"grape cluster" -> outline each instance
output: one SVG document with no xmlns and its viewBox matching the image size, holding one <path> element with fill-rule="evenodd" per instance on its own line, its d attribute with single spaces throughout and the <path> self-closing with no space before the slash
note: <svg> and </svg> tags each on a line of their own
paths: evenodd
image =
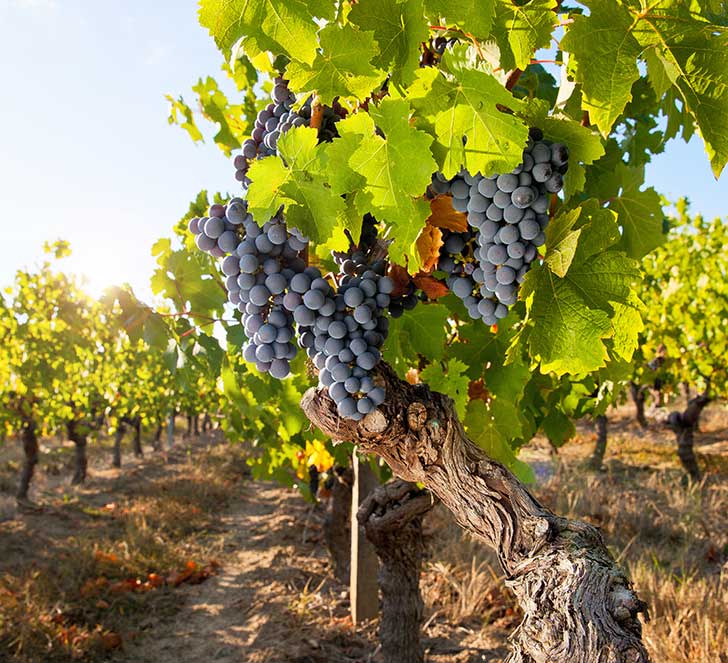
<svg viewBox="0 0 728 663">
<path fill-rule="evenodd" d="M 234 197 L 228 204 L 211 206 L 208 217 L 191 219 L 189 230 L 195 234 L 198 247 L 217 257 L 226 256 L 222 262 L 228 299 L 243 315 L 242 320 L 248 341 L 243 348 L 243 355 L 246 361 L 253 362 L 259 371 L 268 372 L 275 378 L 282 379 L 290 373 L 290 361 L 295 357 L 297 350 L 294 342 L 294 318 L 284 305 L 285 295 L 293 278 L 307 268 L 301 254 L 307 247 L 307 240 L 295 229 L 287 229 L 282 217 L 278 215 L 259 227 L 247 211 L 246 200 Z M 217 233 L 220 226 L 228 228 L 216 239 L 209 237 Z M 224 233 L 230 233 L 228 239 L 221 243 Z M 209 241 L 216 241 L 213 247 Z"/>
<path fill-rule="evenodd" d="M 293 127 L 310 125 L 312 113 L 311 100 L 307 99 L 298 110 L 294 110 L 295 96 L 288 88 L 288 81 L 278 76 L 275 80 L 271 95 L 272 101 L 258 113 L 251 137 L 243 142 L 241 154 L 234 156 L 235 178 L 246 186 L 250 183 L 247 173 L 250 164 L 253 159 L 265 157 L 277 153 L 277 142 L 280 136 Z M 335 102 L 333 107 L 324 107 L 319 130 L 319 140 L 330 141 L 337 135 L 335 125 L 345 111 Z"/>
<path fill-rule="evenodd" d="M 196 244 L 199 249 L 217 258 L 222 257 L 235 251 L 239 242 L 238 230 L 245 222 L 252 221 L 252 217 L 247 213 L 247 204 L 243 199 L 234 198 L 226 205 L 214 204 L 209 208 L 208 216 L 192 218 L 189 222 L 188 227 L 195 237 Z"/>
<path fill-rule="evenodd" d="M 381 359 L 380 349 L 386 337 L 389 321 L 383 314 L 389 305 L 393 284 L 392 280 L 384 275 L 386 265 L 383 260 L 367 265 L 364 252 L 355 251 L 350 258 L 341 260 L 338 286 L 335 290 L 316 267 L 309 267 L 291 281 L 291 291 L 284 299 L 284 305 L 291 311 L 298 326 L 300 345 L 305 349 L 319 371 L 319 384 L 324 386 L 335 403 L 340 416 L 358 421 L 383 402 L 385 395 L 384 389 L 375 383 L 372 372 Z"/>
<path fill-rule="evenodd" d="M 489 326 L 504 317 L 517 298 L 517 289 L 545 240 L 544 231 L 548 223 L 549 195 L 560 191 L 563 185 L 563 175 L 568 167 L 568 150 L 564 145 L 545 141 L 540 130 L 532 128 L 521 165 L 509 173 L 485 177 L 479 174 L 472 175 L 466 171 L 449 180 L 438 173 L 432 178 L 431 191 L 434 195 L 451 194 L 453 208 L 466 214 L 471 231 L 464 233 L 446 233 L 437 269 L 447 273 L 447 285 L 465 304 L 470 316 L 475 319 L 481 318 Z"/>
</svg>

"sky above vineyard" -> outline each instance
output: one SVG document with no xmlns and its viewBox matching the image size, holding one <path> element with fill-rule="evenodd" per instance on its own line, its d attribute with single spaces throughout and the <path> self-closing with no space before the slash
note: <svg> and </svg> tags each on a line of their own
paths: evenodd
<svg viewBox="0 0 728 663">
<path fill-rule="evenodd" d="M 199 76 L 219 73 L 219 53 L 196 19 L 196 0 L 113 3 L 107 0 L 0 0 L 0 69 L 4 86 L 0 117 L 3 134 L 0 156 L 0 201 L 5 217 L 0 253 L 0 285 L 9 284 L 16 269 L 42 260 L 42 241 L 59 237 L 70 240 L 73 250 L 67 269 L 88 275 L 91 291 L 98 292 L 106 285 L 129 281 L 141 296 L 149 297 L 148 281 L 154 264 L 149 248 L 158 237 L 168 235 L 172 224 L 186 211 L 188 202 L 200 189 L 233 190 L 232 167 L 213 145 L 193 145 L 184 132 L 168 125 L 165 93 L 187 93 Z M 647 183 L 673 199 L 684 194 L 693 202 L 692 209 L 709 217 L 727 214 L 728 176 L 715 182 L 700 140 L 695 137 L 688 146 L 676 140 L 647 167 Z"/>
</svg>

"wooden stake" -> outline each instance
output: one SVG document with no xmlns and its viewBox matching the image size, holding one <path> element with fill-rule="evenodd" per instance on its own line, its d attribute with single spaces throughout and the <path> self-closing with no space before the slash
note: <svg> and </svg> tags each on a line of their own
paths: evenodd
<svg viewBox="0 0 728 663">
<path fill-rule="evenodd" d="M 354 473 L 354 484 L 352 492 L 351 527 L 350 599 L 352 620 L 354 624 L 376 617 L 379 612 L 378 582 L 377 578 L 379 565 L 375 549 L 367 539 L 363 528 L 356 519 L 360 505 L 379 484 L 374 474 L 366 461 L 360 460 L 358 454 L 354 451 L 352 461 Z"/>
</svg>

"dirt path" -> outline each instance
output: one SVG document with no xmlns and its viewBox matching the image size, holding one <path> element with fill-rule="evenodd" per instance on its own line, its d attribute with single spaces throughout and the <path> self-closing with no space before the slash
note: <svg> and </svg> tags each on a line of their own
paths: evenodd
<svg viewBox="0 0 728 663">
<path fill-rule="evenodd" d="M 205 660 L 226 663 L 249 663 L 287 661 L 302 663 L 369 660 L 370 642 L 354 634 L 346 617 L 347 605 L 334 581 L 329 577 L 323 552 L 319 549 L 320 517 L 293 492 L 271 484 L 251 482 L 246 484 L 243 494 L 222 517 L 220 524 L 227 532 L 220 574 L 202 584 L 181 589 L 186 593 L 185 605 L 172 621 L 154 626 L 153 632 L 144 633 L 134 640 L 116 660 L 131 663 L 198 663 Z M 320 638 L 319 617 L 326 617 L 328 641 Z M 326 610 L 322 605 L 323 601 L 330 603 Z M 337 618 L 342 628 L 335 627 Z"/>
</svg>

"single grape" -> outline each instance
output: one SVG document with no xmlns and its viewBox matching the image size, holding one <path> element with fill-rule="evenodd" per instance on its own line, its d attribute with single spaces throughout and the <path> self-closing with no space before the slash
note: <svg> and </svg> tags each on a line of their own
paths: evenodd
<svg viewBox="0 0 728 663">
<path fill-rule="evenodd" d="M 536 198 L 536 194 L 533 188 L 526 186 L 520 186 L 514 190 L 511 196 L 512 205 L 519 209 L 523 210 L 530 206 Z"/>
<path fill-rule="evenodd" d="M 498 176 L 496 182 L 498 190 L 508 193 L 512 193 L 518 186 L 518 177 L 511 173 L 506 173 Z"/>
<path fill-rule="evenodd" d="M 250 289 L 250 302 L 257 306 L 265 306 L 268 302 L 269 298 L 271 294 L 268 288 L 264 285 L 257 285 Z"/>
</svg>

